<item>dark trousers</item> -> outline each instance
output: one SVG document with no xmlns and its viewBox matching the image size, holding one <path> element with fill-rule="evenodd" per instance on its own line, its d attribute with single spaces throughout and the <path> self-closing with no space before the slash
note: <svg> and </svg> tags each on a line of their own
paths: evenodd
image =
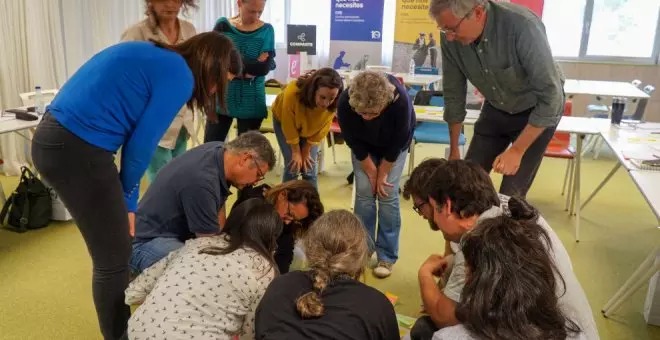
<svg viewBox="0 0 660 340">
<path fill-rule="evenodd" d="M 411 340 L 430 340 L 433 338 L 433 334 L 440 329 L 435 325 L 430 316 L 423 316 L 417 319 L 417 320 L 411 329 L 410 336 Z"/>
<path fill-rule="evenodd" d="M 205 130 L 204 143 L 215 141 L 222 141 L 224 142 L 228 134 L 230 128 L 233 122 L 234 118 L 226 115 L 218 115 L 218 122 L 216 123 L 207 122 Z M 237 118 L 237 123 L 238 135 L 251 130 L 259 130 L 263 120 L 263 118 L 255 118 L 245 119 Z"/>
<path fill-rule="evenodd" d="M 127 287 L 129 278 L 128 263 L 131 252 L 131 244 L 126 206 L 118 171 L 114 162 L 113 153 L 87 143 L 59 124 L 48 112 L 37 127 L 32 143 L 32 154 L 34 165 L 43 177 L 55 190 L 71 214 L 86 243 L 93 265 L 92 285 L 93 297 L 102 334 L 105 340 L 118 339 L 124 334 L 130 314 L 129 308 L 124 302 L 124 291 Z"/>
<path fill-rule="evenodd" d="M 530 113 L 532 109 L 513 115 L 495 108 L 486 102 L 483 107 L 481 114 L 474 128 L 474 134 L 465 158 L 478 164 L 488 172 L 490 172 L 496 157 L 506 150 L 518 137 L 528 123 Z M 514 176 L 504 176 L 500 188 L 500 193 L 509 196 L 518 196 L 524 199 L 532 184 L 542 160 L 546 149 L 557 127 L 552 127 L 544 130 L 523 155 L 519 169 Z"/>
</svg>

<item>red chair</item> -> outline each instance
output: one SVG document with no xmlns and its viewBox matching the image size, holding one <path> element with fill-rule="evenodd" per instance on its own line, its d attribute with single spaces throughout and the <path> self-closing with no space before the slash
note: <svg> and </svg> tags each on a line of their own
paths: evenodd
<svg viewBox="0 0 660 340">
<path fill-rule="evenodd" d="M 568 193 L 572 192 L 574 172 L 575 170 L 575 150 L 570 144 L 571 137 L 569 133 L 561 132 L 556 132 L 549 144 L 544 154 L 545 157 L 565 159 L 569 161 L 568 162 L 561 194 L 564 195 L 566 191 L 566 185 L 568 181 Z M 564 116 L 572 116 L 572 101 L 567 100 L 565 104 Z M 571 195 L 569 194 L 566 201 L 566 210 L 568 210 Z"/>
</svg>

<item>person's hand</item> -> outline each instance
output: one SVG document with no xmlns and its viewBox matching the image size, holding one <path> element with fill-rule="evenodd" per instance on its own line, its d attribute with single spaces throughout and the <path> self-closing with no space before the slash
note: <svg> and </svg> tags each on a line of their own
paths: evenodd
<svg viewBox="0 0 660 340">
<path fill-rule="evenodd" d="M 135 214 L 134 212 L 130 212 L 128 213 L 129 229 L 129 233 L 132 238 L 135 234 Z"/>
<path fill-rule="evenodd" d="M 460 160 L 461 158 L 460 151 L 458 147 L 452 147 L 451 146 L 448 160 Z"/>
<path fill-rule="evenodd" d="M 368 178 L 370 182 L 372 191 L 372 194 L 376 194 L 377 187 L 376 182 L 377 184 L 377 178 L 378 170 L 371 158 L 368 155 L 365 159 L 360 162 L 362 170 L 364 171 Z"/>
<path fill-rule="evenodd" d="M 292 158 L 290 163 L 289 164 L 290 171 L 293 173 L 299 173 L 303 165 L 303 161 L 301 152 L 298 150 L 292 152 Z"/>
<path fill-rule="evenodd" d="M 269 56 L 269 53 L 265 52 L 264 52 L 256 59 L 260 62 L 263 62 L 267 60 Z"/>
<path fill-rule="evenodd" d="M 376 186 L 376 192 L 381 199 L 383 199 L 389 196 L 389 195 L 386 190 L 386 189 L 394 187 L 394 185 L 388 182 L 387 181 L 387 173 L 378 173 L 377 177 Z"/>
<path fill-rule="evenodd" d="M 523 154 L 518 148 L 512 146 L 505 151 L 496 158 L 493 164 L 494 171 L 503 175 L 515 175 L 519 169 L 521 161 Z"/>
<path fill-rule="evenodd" d="M 314 160 L 311 156 L 311 146 L 307 146 L 310 144 L 306 144 L 303 148 L 301 157 L 302 161 L 302 170 L 306 172 L 311 171 L 314 165 Z"/>
<path fill-rule="evenodd" d="M 250 79 L 255 78 L 255 76 L 250 74 L 244 74 L 243 77 L 243 79 Z"/>
<path fill-rule="evenodd" d="M 422 265 L 419 270 L 419 274 L 430 274 L 437 277 L 441 277 L 447 267 L 448 263 L 446 259 L 442 256 L 434 254 L 435 255 L 430 255 L 427 259 Z"/>
</svg>

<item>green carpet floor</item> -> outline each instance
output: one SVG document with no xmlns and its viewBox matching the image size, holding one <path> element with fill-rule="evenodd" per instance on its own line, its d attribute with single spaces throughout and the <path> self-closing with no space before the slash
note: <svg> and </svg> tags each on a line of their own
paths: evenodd
<svg viewBox="0 0 660 340">
<path fill-rule="evenodd" d="M 642 312 L 647 287 L 642 288 L 610 319 L 603 318 L 599 312 L 602 307 L 660 240 L 658 222 L 626 173 L 621 170 L 584 211 L 580 243 L 574 242 L 574 219 L 569 218 L 564 210 L 564 197 L 560 195 L 566 163 L 562 160 L 545 159 L 528 198 L 542 213 L 559 235 L 572 258 L 575 271 L 586 292 L 595 316 L 602 339 L 660 339 L 660 328 L 645 324 Z M 21 234 L 0 230 L 0 339 L 100 339 L 91 294 L 91 263 L 81 236 L 72 223 L 55 223 L 47 229 Z M 413 211 L 410 202 L 402 201 L 402 226 L 399 259 L 390 278 L 379 280 L 369 275 L 367 283 L 399 297 L 396 309 L 398 313 L 416 316 L 420 306 L 416 274 L 419 266 L 429 254 L 443 251 L 443 239 L 440 233 L 430 231 L 426 222 Z M 329 149 L 326 155 L 326 171 L 319 180 L 321 194 L 327 209 L 350 208 L 351 188 L 346 184 L 345 177 L 351 170 L 347 147 L 340 144 L 337 148 L 337 164 L 333 164 Z M 583 197 L 587 196 L 610 170 L 614 163 L 607 153 L 598 160 L 587 159 L 583 163 Z M 444 154 L 442 147 L 428 145 L 417 145 L 417 160 Z M 6 194 L 16 186 L 17 178 L 0 177 Z M 282 170 L 275 170 L 267 176 L 266 182 L 278 184 Z M 492 176 L 498 184 L 499 176 Z"/>
</svg>

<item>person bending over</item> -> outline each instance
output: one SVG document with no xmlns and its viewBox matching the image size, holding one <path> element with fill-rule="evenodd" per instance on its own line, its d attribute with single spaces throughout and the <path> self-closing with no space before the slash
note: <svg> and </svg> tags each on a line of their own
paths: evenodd
<svg viewBox="0 0 660 340">
<path fill-rule="evenodd" d="M 482 220 L 479 225 L 463 236 L 461 243 L 465 262 L 466 282 L 456 309 L 456 318 L 461 324 L 441 329 L 433 335 L 433 340 L 476 340 L 485 339 L 542 340 L 588 339 L 578 326 L 561 308 L 558 297 L 566 290 L 566 283 L 556 267 L 550 255 L 552 242 L 547 231 L 537 223 L 539 214 L 523 200 L 513 197 L 508 201 L 508 211 L 499 216 Z"/>
<path fill-rule="evenodd" d="M 398 250 L 401 219 L 399 201 L 399 188 L 401 176 L 416 122 L 416 118 L 413 106 L 404 86 L 393 76 L 371 71 L 365 71 L 357 75 L 353 80 L 350 87 L 340 95 L 338 107 L 338 121 L 344 138 L 351 151 L 356 190 L 355 213 L 362 221 L 371 239 L 371 250 L 376 252 L 378 263 L 372 274 L 382 279 L 391 275 L 393 266 L 398 258 Z"/>
<path fill-rule="evenodd" d="M 226 144 L 219 142 L 207 143 L 194 148 L 170 162 L 162 169 L 141 200 L 137 210 L 135 234 L 130 264 L 135 273 L 139 273 L 158 261 L 172 251 L 181 247 L 186 240 L 197 237 L 217 235 L 224 223 L 225 213 L 224 204 L 226 199 L 230 194 L 229 185 L 241 188 L 259 182 L 275 163 L 275 153 L 266 137 L 257 132 L 248 132 Z"/>
<path fill-rule="evenodd" d="M 93 296 L 101 332 L 105 340 L 116 339 L 124 332 L 131 311 L 122 303 L 129 278 L 128 264 L 131 250 L 130 231 L 133 227 L 139 192 L 139 183 L 151 160 L 158 143 L 183 105 L 203 110 L 210 120 L 216 120 L 215 109 L 216 103 L 224 107 L 227 82 L 241 71 L 240 56 L 229 39 L 213 31 L 197 35 L 178 45 L 168 45 L 156 42 L 123 42 L 102 50 L 83 65 L 70 77 L 48 107 L 32 138 L 32 157 L 36 169 L 58 194 L 75 221 L 87 245 L 93 264 Z M 121 149 L 120 171 L 115 162 L 116 152 Z"/>
<path fill-rule="evenodd" d="M 235 205 L 239 204 L 243 201 L 254 197 L 264 198 L 270 203 L 274 205 L 284 224 L 284 229 L 277 241 L 277 250 L 274 256 L 280 273 L 287 273 L 293 261 L 295 242 L 303 236 L 313 222 L 324 213 L 324 208 L 317 191 L 312 184 L 303 180 L 292 180 L 271 188 L 268 184 L 245 188 L 239 192 Z"/>
<path fill-rule="evenodd" d="M 282 180 L 284 182 L 298 178 L 299 173 L 303 179 L 311 182 L 318 189 L 318 182 L 317 157 L 319 144 L 323 142 L 328 134 L 337 109 L 337 100 L 339 95 L 343 90 L 343 80 L 337 72 L 330 68 L 323 68 L 316 71 L 312 71 L 287 85 L 285 89 L 276 98 L 272 106 L 274 131 L 285 161 L 285 167 Z"/>
<path fill-rule="evenodd" d="M 290 340 L 305 339 L 329 339 L 396 340 L 400 339 L 398 325 L 393 306 L 387 298 L 377 290 L 362 283 L 358 279 L 365 269 L 368 258 L 368 237 L 358 218 L 346 210 L 336 210 L 321 216 L 312 226 L 303 239 L 303 245 L 308 261 L 309 271 L 296 271 L 278 277 L 270 284 L 257 309 L 255 327 L 256 339 Z"/>
<path fill-rule="evenodd" d="M 415 168 L 404 188 L 404 198 L 413 200 L 416 211 L 434 227 L 441 231 L 445 240 L 453 242 L 456 246 L 453 258 L 453 268 L 443 289 L 438 288 L 435 277 L 442 273 L 449 261 L 442 255 L 431 255 L 418 270 L 418 278 L 423 304 L 429 315 L 418 319 L 410 334 L 412 339 L 430 339 L 438 329 L 455 325 L 459 322 L 456 315 L 456 306 L 461 299 L 467 276 L 461 242 L 462 238 L 476 228 L 486 219 L 502 215 L 506 210 L 516 209 L 508 205 L 510 197 L 502 195 L 498 195 L 488 174 L 478 165 L 469 161 L 461 160 L 428 159 Z M 562 311 L 569 319 L 575 322 L 589 340 L 599 339 L 592 312 L 583 290 L 573 271 L 571 261 L 566 250 L 557 235 L 543 218 L 539 216 L 536 222 L 546 231 L 549 241 L 544 249 L 549 254 L 558 274 L 564 279 L 565 289 L 555 291 Z"/>
<path fill-rule="evenodd" d="M 275 241 L 282 229 L 282 222 L 271 204 L 258 199 L 252 199 L 244 202 L 232 210 L 220 235 L 189 240 L 185 245 L 143 272 L 132 282 L 126 291 L 126 305 L 140 304 L 128 324 L 126 339 L 234 339 L 234 335 L 247 339 L 254 339 L 254 313 L 263 294 L 277 271 L 272 255 L 276 246 Z"/>
</svg>

